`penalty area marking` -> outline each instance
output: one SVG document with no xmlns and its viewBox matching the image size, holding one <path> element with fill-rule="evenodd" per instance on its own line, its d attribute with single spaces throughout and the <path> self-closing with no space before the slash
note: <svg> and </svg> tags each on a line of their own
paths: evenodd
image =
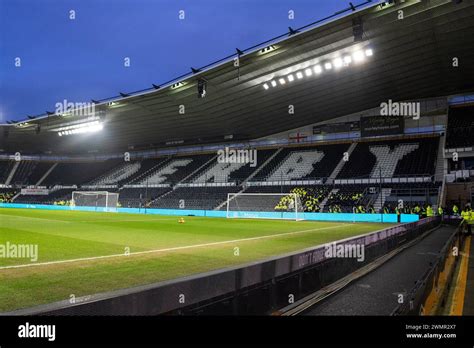
<svg viewBox="0 0 474 348">
<path fill-rule="evenodd" d="M 90 257 L 74 259 L 53 261 L 37 263 L 25 264 L 0 267 L 0 270 L 8 269 L 23 268 L 52 265 L 58 264 L 97 260 L 111 258 L 124 257 L 128 257 L 147 254 L 183 250 L 204 247 L 240 242 L 264 239 L 305 233 L 338 228 L 353 224 L 339 224 L 339 225 L 327 227 L 304 230 L 282 233 L 278 234 L 254 237 L 223 241 L 175 247 L 134 252 L 127 254 L 122 253 L 118 254 Z"/>
</svg>

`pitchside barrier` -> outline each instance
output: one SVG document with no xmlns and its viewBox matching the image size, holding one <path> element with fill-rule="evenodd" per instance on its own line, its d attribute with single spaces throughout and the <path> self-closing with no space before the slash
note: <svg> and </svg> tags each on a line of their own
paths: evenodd
<svg viewBox="0 0 474 348">
<path fill-rule="evenodd" d="M 43 205 L 39 204 L 1 203 L 0 203 L 0 208 L 12 208 L 35 209 L 73 211 L 100 212 L 117 212 L 122 213 L 168 215 L 175 216 L 219 217 L 224 218 L 228 215 L 226 211 L 212 210 L 197 210 L 175 209 L 136 208 L 118 208 L 74 206 Z M 372 222 L 397 223 L 397 214 L 365 214 L 343 213 L 299 213 L 300 217 L 304 220 L 319 221 L 352 222 Z M 240 211 L 235 213 L 247 218 L 286 219 L 292 219 L 295 213 L 277 212 L 250 212 Z M 414 214 L 401 214 L 400 223 L 409 223 L 419 221 L 419 216 Z"/>
<path fill-rule="evenodd" d="M 1 314 L 6 315 L 134 315 L 181 314 L 236 314 L 241 315 L 268 314 L 289 304 L 289 299 L 296 301 L 336 281 L 405 243 L 419 236 L 424 232 L 439 225 L 439 218 L 434 217 L 407 224 L 399 225 L 374 232 L 349 238 L 325 245 L 321 245 L 256 262 L 148 285 L 91 295 L 76 299 L 74 305 L 67 300 Z M 327 247 L 349 247 L 358 245 L 364 249 L 364 257 L 362 261 L 352 257 L 333 257 L 327 254 Z"/>
</svg>

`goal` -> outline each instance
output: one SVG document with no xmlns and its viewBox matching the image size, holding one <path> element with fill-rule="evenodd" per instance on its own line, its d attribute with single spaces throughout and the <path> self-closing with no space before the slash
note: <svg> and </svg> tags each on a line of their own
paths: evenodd
<svg viewBox="0 0 474 348">
<path fill-rule="evenodd" d="M 119 193 L 113 193 L 105 191 L 74 191 L 72 194 L 71 206 L 93 207 L 97 208 L 101 207 L 106 208 L 112 208 L 117 209 L 118 203 Z"/>
<path fill-rule="evenodd" d="M 293 193 L 229 193 L 227 197 L 226 214 L 226 218 L 257 218 L 299 220 L 304 220 L 303 208 L 299 194 Z"/>
</svg>

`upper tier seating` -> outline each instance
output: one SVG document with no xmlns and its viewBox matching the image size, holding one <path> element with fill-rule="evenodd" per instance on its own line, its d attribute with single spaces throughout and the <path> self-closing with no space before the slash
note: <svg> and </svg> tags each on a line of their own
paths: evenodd
<svg viewBox="0 0 474 348">
<path fill-rule="evenodd" d="M 170 177 L 182 168 L 187 166 L 193 162 L 193 158 L 183 158 L 181 159 L 174 159 L 170 161 L 161 167 L 150 175 L 142 179 L 138 184 L 144 185 L 149 184 L 153 185 L 165 183 L 169 177 Z"/>
<path fill-rule="evenodd" d="M 6 181 L 10 172 L 12 169 L 15 163 L 14 161 L 0 161 L 0 184 L 4 184 Z"/>
<path fill-rule="evenodd" d="M 43 176 L 54 163 L 48 162 L 25 161 L 21 161 L 19 165 L 10 183 L 10 184 L 15 185 L 35 185 Z"/>
<path fill-rule="evenodd" d="M 333 145 L 305 146 L 285 148 L 280 151 L 251 181 L 273 181 L 302 179 L 312 179 L 329 177 L 343 156 L 344 152 L 348 150 L 350 144 L 337 144 Z"/>
<path fill-rule="evenodd" d="M 198 172 L 187 180 L 185 181 L 188 183 L 239 183 L 243 181 L 251 175 L 255 171 L 262 166 L 271 155 L 275 153 L 276 150 L 259 150 L 254 152 L 256 155 L 255 162 L 241 163 L 227 163 L 219 160 L 219 157 L 209 163 Z"/>
<path fill-rule="evenodd" d="M 448 122 L 446 142 L 446 148 L 450 148 L 469 147 L 474 146 L 474 106 L 461 106 L 457 107 L 450 107 L 448 115 Z"/>
<path fill-rule="evenodd" d="M 125 162 L 119 165 L 118 166 L 97 179 L 92 181 L 90 184 L 93 185 L 107 185 L 116 184 L 124 181 L 139 171 L 141 167 L 141 162 L 137 161 L 131 162 Z"/>
<path fill-rule="evenodd" d="M 412 140 L 396 140 L 372 142 L 362 142 L 357 145 L 337 177 L 338 179 L 345 178 L 376 178 L 380 176 L 385 177 L 420 175 L 433 175 L 435 171 L 436 158 L 439 140 L 437 137 Z"/>
<path fill-rule="evenodd" d="M 47 177 L 42 184 L 43 186 L 66 185 L 81 185 L 91 181 L 103 174 L 105 172 L 117 166 L 120 162 L 120 160 L 115 159 L 102 162 L 72 163 L 59 163 Z"/>
<path fill-rule="evenodd" d="M 157 167 L 147 175 L 140 178 L 140 180 L 136 180 L 133 184 L 147 185 L 156 184 L 167 184 L 174 185 L 186 178 L 213 158 L 216 154 L 205 154 L 201 155 L 185 156 L 174 157 L 170 159 L 161 166 Z"/>
</svg>

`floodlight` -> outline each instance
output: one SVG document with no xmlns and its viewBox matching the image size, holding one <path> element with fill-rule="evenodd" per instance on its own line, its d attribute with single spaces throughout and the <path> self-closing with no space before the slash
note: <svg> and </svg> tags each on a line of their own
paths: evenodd
<svg viewBox="0 0 474 348">
<path fill-rule="evenodd" d="M 315 65 L 313 69 L 316 74 L 320 74 L 322 71 L 322 67 L 319 65 Z"/>
<path fill-rule="evenodd" d="M 298 79 L 302 79 L 303 77 L 303 76 L 302 72 L 297 72 L 296 75 Z"/>
<path fill-rule="evenodd" d="M 283 85 L 286 83 L 285 79 L 284 78 L 280 78 L 279 81 L 280 84 Z"/>
<path fill-rule="evenodd" d="M 290 82 L 294 81 L 294 77 L 291 73 L 289 76 L 288 74 L 288 78 L 287 76 L 289 82 Z"/>
<path fill-rule="evenodd" d="M 337 58 L 333 60 L 333 64 L 335 68 L 339 68 L 343 66 L 343 62 L 341 58 Z"/>
<path fill-rule="evenodd" d="M 326 70 L 331 70 L 332 68 L 332 64 L 330 62 L 326 62 L 324 66 Z"/>
<path fill-rule="evenodd" d="M 355 62 L 360 62 L 364 60 L 364 55 L 362 51 L 357 51 L 353 53 L 353 58 Z"/>
<path fill-rule="evenodd" d="M 312 70 L 309 68 L 308 67 L 305 71 L 305 75 L 308 77 L 312 75 Z"/>
<path fill-rule="evenodd" d="M 269 88 L 268 84 L 266 82 L 263 86 L 265 90 L 268 90 Z"/>
<path fill-rule="evenodd" d="M 271 83 L 272 87 L 276 87 L 277 85 L 276 81 L 271 81 Z"/>
</svg>

